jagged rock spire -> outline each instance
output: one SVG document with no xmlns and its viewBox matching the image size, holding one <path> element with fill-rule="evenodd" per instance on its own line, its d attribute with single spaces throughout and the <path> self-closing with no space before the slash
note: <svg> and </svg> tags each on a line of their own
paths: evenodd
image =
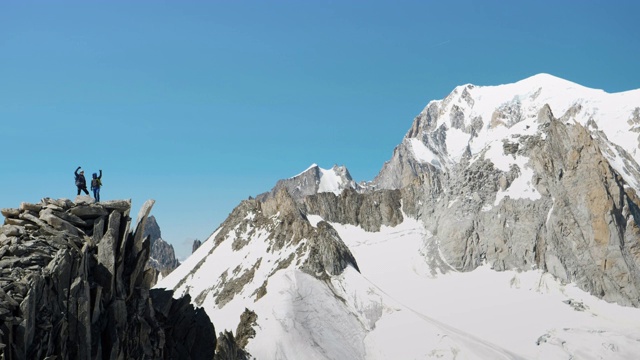
<svg viewBox="0 0 640 360">
<path fill-rule="evenodd" d="M 36 359 L 56 357 L 66 359 L 153 358 L 213 358 L 216 343 L 214 328 L 205 312 L 195 310 L 188 300 L 173 300 L 171 292 L 164 290 L 149 290 L 154 276 L 144 268 L 149 258 L 149 239 L 143 235 L 144 223 L 153 205 L 153 200 L 148 201 L 142 206 L 135 231 L 129 231 L 131 201 L 127 200 L 106 201 L 96 204 L 80 199 L 75 203 L 65 199 L 58 200 L 46 198 L 37 204 L 23 203 L 16 209 L 1 209 L 6 222 L 0 229 L 0 359 Z"/>
</svg>

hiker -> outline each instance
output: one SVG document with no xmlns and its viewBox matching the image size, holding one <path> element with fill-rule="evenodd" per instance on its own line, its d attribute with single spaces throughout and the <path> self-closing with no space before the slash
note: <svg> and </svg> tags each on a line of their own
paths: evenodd
<svg viewBox="0 0 640 360">
<path fill-rule="evenodd" d="M 87 196 L 89 193 L 86 186 L 86 180 L 84 176 L 84 171 L 79 169 L 81 169 L 80 165 L 74 172 L 75 176 L 75 183 L 78 189 L 77 191 L 77 195 L 80 195 L 83 190 Z M 77 171 L 80 170 L 80 172 Z"/>
<path fill-rule="evenodd" d="M 102 170 L 99 170 L 99 176 L 95 173 L 92 174 L 91 187 L 91 189 L 93 192 L 96 202 L 100 202 L 100 188 L 102 184 L 101 181 L 102 174 Z"/>
</svg>

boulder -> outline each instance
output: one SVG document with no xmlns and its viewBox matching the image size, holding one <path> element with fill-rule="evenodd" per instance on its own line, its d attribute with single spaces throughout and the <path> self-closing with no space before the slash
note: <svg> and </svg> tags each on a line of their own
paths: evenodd
<svg viewBox="0 0 640 360">
<path fill-rule="evenodd" d="M 84 220 L 89 219 L 93 219 L 98 217 L 105 216 L 109 214 L 108 210 L 101 206 L 95 205 L 88 205 L 82 204 L 74 207 L 69 210 L 70 213 Z"/>
<path fill-rule="evenodd" d="M 11 218 L 16 218 L 18 217 L 20 213 L 20 209 L 8 208 L 4 208 L 0 210 L 0 212 L 4 217 L 8 219 Z"/>
</svg>

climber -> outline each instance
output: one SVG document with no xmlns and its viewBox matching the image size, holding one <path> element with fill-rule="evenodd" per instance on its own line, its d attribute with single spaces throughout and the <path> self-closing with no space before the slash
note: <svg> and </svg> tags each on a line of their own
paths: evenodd
<svg viewBox="0 0 640 360">
<path fill-rule="evenodd" d="M 83 190 L 87 196 L 89 193 L 86 186 L 86 180 L 84 176 L 84 171 L 79 169 L 81 169 L 80 165 L 74 172 L 75 176 L 75 183 L 78 189 L 77 191 L 77 195 L 80 195 Z M 77 171 L 80 170 L 80 172 Z"/>
<path fill-rule="evenodd" d="M 99 176 L 95 173 L 92 174 L 91 189 L 93 192 L 96 202 L 100 202 L 100 189 L 102 184 L 101 181 L 102 174 L 102 170 L 99 170 Z"/>
</svg>

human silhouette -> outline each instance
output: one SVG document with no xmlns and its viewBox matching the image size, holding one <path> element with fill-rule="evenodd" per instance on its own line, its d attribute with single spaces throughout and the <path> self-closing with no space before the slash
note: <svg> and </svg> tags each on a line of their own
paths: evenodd
<svg viewBox="0 0 640 360">
<path fill-rule="evenodd" d="M 91 189 L 93 192 L 95 200 L 98 202 L 100 201 L 100 189 L 102 184 L 101 182 L 102 174 L 102 170 L 99 170 L 99 176 L 95 173 L 92 174 Z"/>
<path fill-rule="evenodd" d="M 77 195 L 80 195 L 83 190 L 87 196 L 89 193 L 86 186 L 86 180 L 84 176 L 84 171 L 80 169 L 82 168 L 80 166 L 74 171 L 75 177 L 75 183 L 77 187 Z M 77 171 L 80 170 L 79 172 Z"/>
</svg>

